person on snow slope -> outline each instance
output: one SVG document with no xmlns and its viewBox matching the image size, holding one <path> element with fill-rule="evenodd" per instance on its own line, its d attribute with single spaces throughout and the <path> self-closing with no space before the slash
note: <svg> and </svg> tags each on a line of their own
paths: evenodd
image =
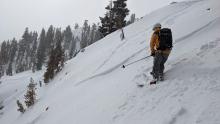
<svg viewBox="0 0 220 124">
<path fill-rule="evenodd" d="M 155 57 L 154 58 L 153 64 L 153 68 L 151 74 L 153 77 L 155 81 L 163 81 L 164 79 L 164 65 L 167 60 L 169 55 L 171 51 L 171 49 L 169 48 L 163 49 L 163 50 L 159 48 L 160 43 L 160 39 L 159 34 L 161 29 L 161 25 L 162 24 L 158 23 L 153 26 L 153 31 L 154 31 L 151 38 L 150 43 L 151 56 Z"/>
</svg>

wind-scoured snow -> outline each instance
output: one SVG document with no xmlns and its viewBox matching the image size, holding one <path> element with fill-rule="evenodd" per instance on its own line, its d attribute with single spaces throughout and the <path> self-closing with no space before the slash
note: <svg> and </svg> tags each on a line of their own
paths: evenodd
<svg viewBox="0 0 220 124">
<path fill-rule="evenodd" d="M 88 47 L 74 58 L 66 63 L 64 68 L 48 85 L 41 87 L 37 86 L 37 102 L 23 114 L 17 111 L 16 99 L 24 103 L 24 95 L 31 76 L 37 83 L 43 79 L 43 71 L 32 73 L 30 71 L 18 74 L 11 77 L 6 76 L 1 79 L 0 90 L 0 105 L 5 106 L 0 111 L 0 124 L 104 124 L 220 124 L 220 39 L 220 4 L 219 0 L 198 0 L 194 1 L 181 2 L 172 4 L 146 15 L 144 18 L 125 28 L 125 40 L 120 41 L 120 31 L 117 31 L 107 36 L 103 39 Z M 153 58 L 149 58 L 122 69 L 121 66 L 150 55 L 149 42 L 152 32 L 152 26 L 158 22 L 162 23 L 163 27 L 168 27 L 172 29 L 174 41 L 174 47 L 166 64 L 165 75 L 165 81 L 158 83 L 160 84 L 150 86 L 148 83 L 151 78 L 149 72 L 151 71 Z M 145 82 L 144 88 L 138 88 L 136 84 Z"/>
</svg>

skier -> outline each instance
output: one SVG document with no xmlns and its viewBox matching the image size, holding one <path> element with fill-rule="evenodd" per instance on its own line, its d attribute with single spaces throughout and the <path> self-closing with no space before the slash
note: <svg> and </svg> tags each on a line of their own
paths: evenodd
<svg viewBox="0 0 220 124">
<path fill-rule="evenodd" d="M 161 25 L 160 23 L 156 23 L 153 27 L 153 31 L 154 31 L 152 35 L 150 43 L 151 55 L 152 56 L 154 57 L 153 66 L 152 72 L 150 73 L 153 77 L 154 78 L 153 81 L 150 82 L 150 84 L 156 84 L 156 81 L 163 81 L 164 79 L 163 75 L 164 69 L 164 65 L 167 60 L 169 55 L 171 51 L 172 45 L 172 35 L 171 30 L 167 28 L 161 29 Z M 162 34 L 162 30 L 166 30 L 165 33 L 163 32 L 165 35 Z M 166 41 L 167 39 L 170 41 Z M 162 41 L 163 38 L 163 43 Z M 168 33 L 168 37 L 167 35 Z M 162 35 L 164 36 L 161 36 Z M 164 40 L 165 39 L 165 42 Z"/>
</svg>

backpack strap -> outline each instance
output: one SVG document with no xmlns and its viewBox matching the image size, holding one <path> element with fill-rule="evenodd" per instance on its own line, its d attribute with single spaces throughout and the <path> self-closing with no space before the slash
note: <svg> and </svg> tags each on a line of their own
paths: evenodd
<svg viewBox="0 0 220 124">
<path fill-rule="evenodd" d="M 155 31 L 154 34 L 159 36 L 159 31 Z"/>
</svg>

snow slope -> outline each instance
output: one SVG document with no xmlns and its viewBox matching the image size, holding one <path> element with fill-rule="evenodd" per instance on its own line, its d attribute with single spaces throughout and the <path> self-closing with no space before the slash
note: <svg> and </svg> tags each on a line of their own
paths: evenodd
<svg viewBox="0 0 220 124">
<path fill-rule="evenodd" d="M 16 102 L 17 99 L 23 101 L 23 94 L 31 76 L 37 82 L 42 79 L 43 72 L 38 72 L 34 74 L 30 72 L 26 72 L 10 77 L 2 77 L 0 87 L 0 102 L 4 107 L 0 112 L 0 124 L 58 124 L 62 123 L 69 124 L 165 124 L 220 124 L 220 63 L 220 4 L 219 0 L 196 0 L 172 4 L 146 15 L 143 19 L 125 28 L 126 39 L 123 41 L 119 40 L 120 32 L 117 31 L 96 43 L 86 48 L 85 52 L 77 54 L 77 57 L 67 62 L 64 68 L 49 85 L 37 88 L 37 103 L 23 114 L 16 111 L 17 107 Z M 161 22 L 163 26 L 172 28 L 175 42 L 173 50 L 166 64 L 165 75 L 165 81 L 153 86 L 146 85 L 144 88 L 137 88 L 136 83 L 143 82 L 147 82 L 152 65 L 152 57 L 123 69 L 120 65 L 127 64 L 150 54 L 149 51 L 149 40 L 152 33 L 152 25 L 157 22 Z M 48 111 L 44 110 L 49 107 Z"/>
</svg>

